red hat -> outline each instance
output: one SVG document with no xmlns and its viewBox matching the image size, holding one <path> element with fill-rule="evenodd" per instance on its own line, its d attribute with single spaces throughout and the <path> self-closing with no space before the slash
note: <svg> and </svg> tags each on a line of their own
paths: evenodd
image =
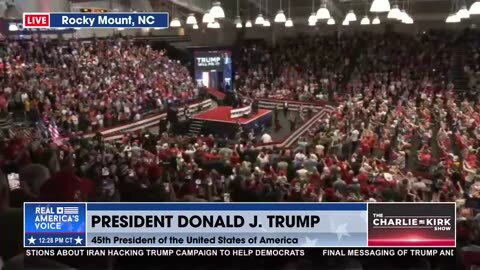
<svg viewBox="0 0 480 270">
<path fill-rule="evenodd" d="M 40 196 L 41 201 L 69 202 L 74 201 L 86 201 L 89 195 L 94 189 L 94 183 L 87 179 L 83 179 L 75 175 L 73 171 L 65 170 L 56 173 L 52 175 L 48 181 L 41 187 Z"/>
</svg>

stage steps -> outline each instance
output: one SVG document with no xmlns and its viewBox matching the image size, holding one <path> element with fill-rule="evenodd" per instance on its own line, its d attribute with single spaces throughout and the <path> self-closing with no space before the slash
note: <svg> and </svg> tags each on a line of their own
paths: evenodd
<svg viewBox="0 0 480 270">
<path fill-rule="evenodd" d="M 195 136 L 200 134 L 201 131 L 203 126 L 204 122 L 203 120 L 193 119 L 189 126 L 189 132 L 188 130 L 189 135 Z"/>
</svg>

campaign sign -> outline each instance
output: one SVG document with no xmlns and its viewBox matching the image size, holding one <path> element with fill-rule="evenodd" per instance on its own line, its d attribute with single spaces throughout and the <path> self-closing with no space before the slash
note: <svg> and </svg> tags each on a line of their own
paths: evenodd
<svg viewBox="0 0 480 270">
<path fill-rule="evenodd" d="M 369 218 L 368 237 L 368 246 L 373 247 L 397 247 L 401 246 L 416 247 L 455 247 L 456 217 L 455 203 L 375 203 L 369 204 L 368 211 Z"/>
<path fill-rule="evenodd" d="M 24 203 L 24 247 L 86 247 L 86 204 L 82 203 Z"/>
</svg>

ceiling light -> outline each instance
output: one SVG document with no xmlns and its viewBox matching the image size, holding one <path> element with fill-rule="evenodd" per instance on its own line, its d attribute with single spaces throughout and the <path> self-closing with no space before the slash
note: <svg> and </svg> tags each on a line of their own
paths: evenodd
<svg viewBox="0 0 480 270">
<path fill-rule="evenodd" d="M 349 11 L 346 16 L 345 19 L 345 20 L 349 22 L 354 21 L 358 20 L 357 19 L 355 14 L 353 10 L 349 10 Z"/>
<path fill-rule="evenodd" d="M 342 23 L 343 26 L 348 26 L 349 25 L 349 21 L 345 19 L 344 20 Z"/>
<path fill-rule="evenodd" d="M 405 14 L 402 20 L 402 23 L 407 24 L 413 24 L 413 20 L 409 14 L 405 12 Z"/>
<path fill-rule="evenodd" d="M 125 29 L 123 28 L 117 28 L 118 31 L 123 31 Z"/>
<path fill-rule="evenodd" d="M 466 19 L 470 17 L 470 15 L 468 10 L 465 5 L 462 5 L 460 9 L 458 10 L 457 15 L 460 19 Z"/>
<path fill-rule="evenodd" d="M 237 15 L 234 21 L 235 25 L 236 23 L 236 28 L 241 28 L 243 27 L 241 19 L 241 17 Z"/>
<path fill-rule="evenodd" d="M 378 16 L 376 16 L 372 21 L 372 25 L 376 25 L 380 24 L 380 20 Z"/>
<path fill-rule="evenodd" d="M 186 23 L 186 24 L 190 25 L 194 25 L 198 23 L 197 22 L 196 18 L 193 13 L 190 13 L 187 18 Z"/>
<path fill-rule="evenodd" d="M 328 18 L 327 25 L 335 25 L 335 21 L 334 18 L 330 18 L 329 20 Z"/>
<path fill-rule="evenodd" d="M 215 21 L 207 24 L 207 28 L 215 29 L 219 29 L 220 27 L 220 25 L 218 21 Z"/>
<path fill-rule="evenodd" d="M 480 1 L 475 1 L 477 2 L 473 3 L 469 10 L 470 15 L 480 15 Z"/>
<path fill-rule="evenodd" d="M 174 17 L 170 23 L 170 27 L 176 28 L 177 27 L 181 27 L 181 23 L 179 19 L 176 17 Z"/>
<path fill-rule="evenodd" d="M 388 19 L 397 19 L 401 16 L 401 12 L 398 6 L 399 5 L 393 5 L 393 7 L 389 12 L 387 16 Z"/>
<path fill-rule="evenodd" d="M 293 27 L 293 22 L 291 18 L 288 18 L 285 23 L 285 27 Z"/>
<path fill-rule="evenodd" d="M 400 15 L 396 18 L 401 21 L 402 21 L 408 16 L 405 10 L 403 9 L 402 8 Z"/>
<path fill-rule="evenodd" d="M 312 26 L 316 25 L 317 19 L 316 13 L 314 12 L 313 12 L 308 19 L 308 25 L 310 26 Z"/>
<path fill-rule="evenodd" d="M 213 5 L 210 11 L 211 16 L 215 19 L 218 18 L 225 18 L 225 14 L 220 2 L 215 2 L 211 5 Z"/>
<path fill-rule="evenodd" d="M 280 9 L 276 15 L 274 19 L 274 22 L 278 23 L 282 23 L 286 22 L 286 17 L 283 10 Z"/>
<path fill-rule="evenodd" d="M 245 24 L 246 29 L 247 28 L 251 28 L 252 27 L 252 23 L 251 20 L 247 20 Z"/>
<path fill-rule="evenodd" d="M 193 29 L 199 29 L 198 24 L 194 24 L 193 27 Z"/>
<path fill-rule="evenodd" d="M 459 23 L 461 20 L 458 16 L 457 14 L 451 14 L 446 18 L 445 22 L 448 23 Z"/>
<path fill-rule="evenodd" d="M 204 14 L 202 19 L 202 23 L 208 23 L 206 24 L 213 22 L 214 19 L 210 13 L 211 12 L 208 12 Z"/>
<path fill-rule="evenodd" d="M 372 4 L 370 8 L 370 12 L 374 12 L 378 13 L 383 12 L 389 12 L 390 10 L 390 5 L 389 0 L 373 0 Z"/>
<path fill-rule="evenodd" d="M 256 17 L 255 24 L 258 25 L 263 25 L 264 21 L 263 15 L 262 14 L 258 14 L 257 19 Z"/>
<path fill-rule="evenodd" d="M 271 25 L 271 24 L 268 18 L 267 17 L 264 21 L 264 22 L 263 26 L 266 27 L 270 27 Z"/>
<path fill-rule="evenodd" d="M 15 24 L 10 24 L 8 29 L 10 30 L 8 31 L 18 31 L 18 26 Z"/>
<path fill-rule="evenodd" d="M 360 23 L 362 25 L 369 25 L 370 23 L 370 18 L 369 20 L 368 16 L 365 15 L 362 19 Z"/>
<path fill-rule="evenodd" d="M 237 15 L 234 21 L 235 24 L 242 23 L 241 18 L 241 17 Z"/>
<path fill-rule="evenodd" d="M 330 18 L 330 14 L 325 3 L 322 3 L 316 14 L 317 19 L 321 20 L 324 19 L 328 19 Z"/>
</svg>

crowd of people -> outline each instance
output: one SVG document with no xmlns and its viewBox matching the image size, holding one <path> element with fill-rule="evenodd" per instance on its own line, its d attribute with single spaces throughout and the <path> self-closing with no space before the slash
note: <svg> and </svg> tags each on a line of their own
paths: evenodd
<svg viewBox="0 0 480 270">
<path fill-rule="evenodd" d="M 478 31 L 472 31 L 467 34 L 465 38 L 465 42 L 466 44 L 464 52 L 465 54 L 466 62 L 464 67 L 464 71 L 467 76 L 468 80 L 468 86 L 470 91 L 477 93 L 480 91 L 480 44 L 478 38 Z"/>
<path fill-rule="evenodd" d="M 262 42 L 248 42 L 243 46 L 241 57 L 237 62 L 237 89 L 248 96 L 266 98 L 285 98 L 306 101 L 317 99 L 327 100 L 334 90 L 338 90 L 344 79 L 344 73 L 351 67 L 356 47 L 365 37 L 356 35 L 342 37 L 324 36 L 301 36 L 279 41 L 274 47 Z"/>
<path fill-rule="evenodd" d="M 66 41 L 41 39 L 10 41 L 0 52 L 1 81 L 0 86 L 0 112 L 4 117 L 9 112 L 13 113 L 16 120 L 27 120 L 34 123 L 43 120 L 53 121 L 66 132 L 89 132 L 140 119 L 148 113 L 165 109 L 169 104 L 185 104 L 199 98 L 199 91 L 189 74 L 188 70 L 177 61 L 169 59 L 164 51 L 153 50 L 148 46 L 138 46 L 128 39 L 120 38 L 116 39 L 96 39 L 89 41 L 70 39 Z"/>
<path fill-rule="evenodd" d="M 250 44 L 244 48 L 238 71 L 239 91 L 249 96 L 304 100 L 321 99 L 334 101 L 335 112 L 317 121 L 294 148 L 262 147 L 255 143 L 255 137 L 229 139 L 212 135 L 194 137 L 169 133 L 156 134 L 148 130 L 127 134 L 119 141 L 107 141 L 98 133 L 92 140 L 73 135 L 61 145 L 44 140 L 27 141 L 21 138 L 0 142 L 0 165 L 3 172 L 0 181 L 0 233 L 22 217 L 16 210 L 26 201 L 137 201 L 289 202 L 387 202 L 396 201 L 419 202 L 458 202 L 458 247 L 478 248 L 480 242 L 478 204 L 480 200 L 480 174 L 477 161 L 480 137 L 480 105 L 476 100 L 458 99 L 450 77 L 453 44 L 446 33 L 431 33 L 415 37 L 393 34 L 343 37 L 335 38 L 315 37 L 284 41 L 274 48 L 264 44 Z M 86 118 L 88 123 L 77 128 L 95 130 L 101 127 L 98 115 L 115 114 L 119 122 L 135 119 L 135 115 L 151 109 L 160 109 L 170 102 L 189 101 L 199 96 L 185 69 L 164 55 L 145 46 L 136 46 L 125 40 L 106 40 L 85 44 L 71 39 L 62 47 L 38 40 L 26 44 L 12 43 L 3 54 L 4 74 L 0 104 L 5 111 L 27 112 L 27 117 L 53 116 L 58 119 Z M 1 240 L 0 255 L 5 261 L 21 252 L 22 235 L 18 228 Z M 19 173 L 19 185 L 13 189 L 5 178 L 13 173 Z M 344 93 L 341 99 L 332 94 L 346 79 Z M 77 129 L 69 125 L 61 126 L 67 129 Z M 103 126 L 114 124 L 104 121 Z"/>
</svg>

